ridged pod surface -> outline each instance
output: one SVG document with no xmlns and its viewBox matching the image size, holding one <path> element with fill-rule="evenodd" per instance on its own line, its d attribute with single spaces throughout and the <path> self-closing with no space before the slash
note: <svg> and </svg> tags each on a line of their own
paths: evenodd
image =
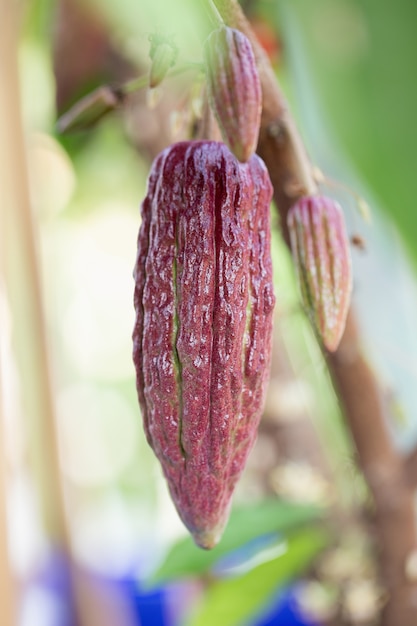
<svg viewBox="0 0 417 626">
<path fill-rule="evenodd" d="M 149 177 L 147 194 L 142 205 L 142 222 L 139 233 L 137 259 L 134 272 L 136 320 L 133 335 L 133 356 L 137 374 L 137 388 L 147 439 L 161 463 L 172 497 L 180 516 L 199 546 L 210 549 L 218 542 L 228 517 L 232 493 L 254 442 L 262 410 L 270 361 L 272 318 L 274 303 L 270 249 L 270 227 L 269 208 L 272 190 L 266 167 L 256 155 L 246 164 L 240 164 L 223 143 L 198 141 L 173 144 L 156 158 Z"/>
<path fill-rule="evenodd" d="M 256 150 L 258 140 L 262 105 L 262 92 L 253 50 L 250 41 L 244 34 L 237 30 L 226 26 L 222 26 L 211 33 L 205 43 L 204 51 L 208 93 L 210 104 L 218 122 L 224 140 L 236 157 L 243 162 L 247 161 Z"/>
<path fill-rule="evenodd" d="M 352 285 L 350 252 L 343 214 L 339 204 L 332 199 L 322 196 L 303 197 L 290 209 L 287 219 L 292 252 L 294 259 L 303 303 L 314 327 L 326 348 L 330 351 L 336 351 L 344 330 L 350 302 Z"/>
</svg>

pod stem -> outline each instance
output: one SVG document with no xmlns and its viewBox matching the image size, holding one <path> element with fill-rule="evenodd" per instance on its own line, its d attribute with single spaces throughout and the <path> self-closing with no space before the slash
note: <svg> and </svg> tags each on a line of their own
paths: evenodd
<svg viewBox="0 0 417 626">
<path fill-rule="evenodd" d="M 211 22 L 215 28 L 222 26 L 224 26 L 225 23 L 223 18 L 214 1 L 215 0 L 204 0 L 204 3 Z"/>
</svg>

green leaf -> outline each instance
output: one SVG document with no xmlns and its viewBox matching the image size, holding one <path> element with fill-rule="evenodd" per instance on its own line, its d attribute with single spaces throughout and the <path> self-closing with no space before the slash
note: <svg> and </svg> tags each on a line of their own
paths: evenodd
<svg viewBox="0 0 417 626">
<path fill-rule="evenodd" d="M 270 533 L 283 533 L 302 525 L 319 519 L 323 513 L 322 509 L 311 506 L 298 505 L 274 499 L 261 502 L 248 506 L 236 507 L 232 512 L 227 528 L 219 545 L 209 552 L 204 551 L 197 547 L 190 538 L 182 539 L 172 547 L 165 560 L 149 582 L 152 586 L 163 581 L 186 577 L 197 576 L 208 572 L 219 559 L 225 555 L 257 537 Z"/>
<path fill-rule="evenodd" d="M 412 33 L 417 13 L 417 3 L 401 0 L 394 5 L 367 0 L 362 3 L 350 1 L 310 0 L 281 0 L 270 4 L 271 23 L 281 24 L 285 43 L 287 69 L 291 74 L 291 89 L 293 108 L 298 113 L 302 132 L 312 159 L 326 175 L 345 184 L 368 201 L 372 212 L 372 224 L 366 223 L 358 214 L 357 205 L 346 191 L 327 185 L 321 186 L 324 194 L 337 198 L 344 208 L 349 234 L 359 234 L 366 243 L 367 254 L 352 248 L 352 259 L 355 279 L 354 304 L 367 353 L 377 364 L 378 378 L 395 391 L 390 413 L 399 405 L 407 423 L 401 425 L 392 421 L 394 435 L 399 446 L 404 449 L 416 431 L 417 423 L 413 418 L 417 397 L 415 380 L 417 345 L 414 316 L 417 304 L 415 276 L 412 271 L 417 267 L 417 213 L 414 209 L 414 199 L 417 195 L 417 178 L 415 174 L 415 147 L 417 143 L 417 126 L 413 121 L 417 104 L 417 82 L 410 80 L 417 42 Z M 326 445 L 341 479 L 345 474 L 347 489 L 355 499 L 356 484 L 336 455 L 334 446 Z M 403 241 L 407 243 L 416 263 L 412 268 L 404 252 Z M 353 31 L 360 37 L 362 32 L 372 45 L 358 46 Z M 325 441 L 330 441 L 330 428 L 325 431 L 317 424 L 319 432 Z M 322 411 L 314 413 L 322 421 Z M 299 352 L 289 351 L 297 359 Z M 399 20 L 406 28 L 398 28 Z M 351 454 L 347 463 L 352 466 Z"/>
<path fill-rule="evenodd" d="M 415 26 L 417 19 L 417 3 L 409 0 L 399 0 L 394 3 L 374 0 L 334 2 L 330 0 L 282 0 L 270 4 L 271 20 L 281 24 L 285 40 L 286 58 L 289 62 L 295 86 L 294 94 L 304 125 L 304 135 L 310 143 L 309 151 L 316 159 L 318 151 L 325 157 L 330 169 L 333 165 L 335 148 L 342 147 L 360 173 L 372 187 L 381 206 L 395 223 L 408 245 L 409 251 L 417 264 L 417 249 L 415 243 L 417 228 L 417 213 L 414 208 L 417 191 L 415 148 L 417 141 L 417 126 L 414 121 L 417 107 L 417 83 L 414 78 L 417 49 Z M 341 171 L 340 178 L 346 183 L 346 177 Z M 311 92 L 316 102 L 311 102 Z"/>
<path fill-rule="evenodd" d="M 285 584 L 302 573 L 312 560 L 325 546 L 327 542 L 327 537 L 324 531 L 319 529 L 301 531 L 283 543 L 284 552 L 279 556 L 263 563 L 241 576 L 216 581 L 208 589 L 202 601 L 185 626 L 211 626 L 215 624 L 219 626 L 238 626 L 244 623 L 257 614 Z"/>
</svg>

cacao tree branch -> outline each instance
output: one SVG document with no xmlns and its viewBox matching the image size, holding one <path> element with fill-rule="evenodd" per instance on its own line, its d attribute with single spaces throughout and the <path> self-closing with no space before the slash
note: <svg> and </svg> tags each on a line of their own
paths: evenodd
<svg viewBox="0 0 417 626">
<path fill-rule="evenodd" d="M 409 485 L 413 488 L 417 487 L 417 446 L 405 457 L 404 462 L 404 468 L 406 477 Z"/>
<path fill-rule="evenodd" d="M 364 475 L 373 499 L 377 547 L 380 561 L 381 580 L 387 592 L 387 600 L 381 619 L 381 626 L 414 626 L 417 622 L 417 583 L 407 565 L 411 556 L 417 548 L 417 534 L 412 490 L 406 480 L 400 456 L 393 446 L 386 424 L 386 408 L 376 376 L 364 357 L 358 325 L 353 310 L 351 310 L 339 349 L 334 353 L 325 355 L 330 374 L 356 447 L 358 464 Z M 281 220 L 282 233 L 288 246 L 289 242 L 286 220 L 288 210 L 302 195 L 314 193 L 316 187 L 310 162 L 284 97 L 268 60 L 236 0 L 215 0 L 216 6 L 227 24 L 244 32 L 251 40 L 257 60 L 263 93 L 263 110 L 258 150 L 268 167 L 274 188 L 274 196 Z"/>
<path fill-rule="evenodd" d="M 118 86 L 106 85 L 102 85 L 79 100 L 57 120 L 56 126 L 58 133 L 63 134 L 81 130 L 86 130 L 93 126 L 109 113 L 121 107 L 125 102 L 127 97 L 135 92 L 149 87 L 149 73 L 147 73 Z M 176 76 L 190 70 L 197 71 L 201 69 L 201 64 L 195 63 L 184 63 L 179 67 L 172 70 L 167 74 L 167 78 Z"/>
</svg>

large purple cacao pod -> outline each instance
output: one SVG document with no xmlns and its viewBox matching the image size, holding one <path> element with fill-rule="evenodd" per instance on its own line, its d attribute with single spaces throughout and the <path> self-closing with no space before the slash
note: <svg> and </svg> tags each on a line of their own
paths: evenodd
<svg viewBox="0 0 417 626">
<path fill-rule="evenodd" d="M 232 493 L 254 442 L 262 410 L 270 362 L 272 317 L 274 302 L 270 248 L 270 226 L 269 207 L 272 190 L 266 167 L 256 155 L 242 165 L 221 142 L 179 142 L 166 149 L 156 158 L 149 177 L 147 194 L 142 205 L 142 222 L 138 239 L 138 253 L 134 272 L 136 321 L 133 336 L 138 395 L 147 439 L 160 462 L 179 515 L 200 547 L 211 548 L 218 542 L 228 517 Z"/>
</svg>

